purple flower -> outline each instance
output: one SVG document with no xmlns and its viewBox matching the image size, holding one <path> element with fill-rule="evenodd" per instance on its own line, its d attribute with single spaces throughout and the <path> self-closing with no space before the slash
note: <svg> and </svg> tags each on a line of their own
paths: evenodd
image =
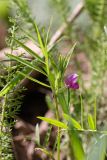
<svg viewBox="0 0 107 160">
<path fill-rule="evenodd" d="M 75 90 L 78 89 L 79 89 L 79 85 L 77 81 L 78 80 L 78 76 L 75 72 L 74 74 L 72 74 L 66 77 L 65 82 L 65 83 L 67 87 L 67 88 L 71 88 Z"/>
</svg>

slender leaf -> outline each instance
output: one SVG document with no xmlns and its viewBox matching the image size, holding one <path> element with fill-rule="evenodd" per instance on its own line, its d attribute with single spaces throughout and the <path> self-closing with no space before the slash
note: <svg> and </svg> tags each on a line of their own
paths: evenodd
<svg viewBox="0 0 107 160">
<path fill-rule="evenodd" d="M 35 128 L 35 140 L 38 146 L 39 145 L 40 147 L 40 134 L 39 129 L 39 125 L 37 124 Z"/>
<path fill-rule="evenodd" d="M 96 99 L 95 97 L 94 108 L 94 120 L 95 130 L 96 128 L 96 118 L 97 118 L 96 114 L 97 110 L 96 112 L 97 104 L 96 103 Z"/>
<path fill-rule="evenodd" d="M 86 156 L 84 152 L 84 150 L 81 139 L 79 136 L 78 131 L 75 130 L 73 124 L 72 126 L 72 122 L 70 121 L 68 122 L 70 122 L 68 127 L 69 127 L 68 131 L 70 142 L 70 144 L 71 154 L 73 150 L 74 159 L 75 158 L 77 160 L 86 160 Z"/>
<path fill-rule="evenodd" d="M 50 110 L 54 110 L 55 112 L 55 106 L 53 102 L 52 101 L 51 97 L 48 95 L 46 95 L 46 101 L 47 105 Z"/>
<path fill-rule="evenodd" d="M 75 160 L 86 160 L 86 158 L 83 147 L 82 143 L 77 131 L 76 130 L 72 130 L 72 126 L 70 124 L 69 129 L 69 133 L 68 131 L 70 139 L 69 142 L 70 140 L 70 144 L 71 154 L 73 150 L 73 154 L 75 158 Z M 70 130 L 71 128 L 71 132 Z"/>
<path fill-rule="evenodd" d="M 28 53 L 39 61 L 43 63 L 44 63 L 43 59 L 41 57 L 28 47 L 18 40 L 16 39 L 14 39 L 20 46 L 28 52 Z"/>
<path fill-rule="evenodd" d="M 53 19 L 54 18 L 51 18 L 48 29 L 46 36 L 45 45 L 47 47 L 48 40 L 51 27 Z"/>
<path fill-rule="evenodd" d="M 84 112 L 83 101 L 81 93 L 80 95 L 81 107 L 81 125 L 83 129 L 84 121 Z"/>
<path fill-rule="evenodd" d="M 19 72 L 21 75 L 29 79 L 34 82 L 46 87 L 50 88 L 50 86 L 44 83 L 39 81 L 40 80 L 35 79 L 30 76 L 23 73 L 24 72 Z"/>
<path fill-rule="evenodd" d="M 66 102 L 65 97 L 63 93 L 59 93 L 58 96 L 58 100 L 61 105 L 62 108 L 64 113 L 68 114 L 69 113 L 69 109 Z"/>
<path fill-rule="evenodd" d="M 67 125 L 64 123 L 54 119 L 43 117 L 39 116 L 36 118 L 38 118 L 49 123 L 50 124 L 51 124 L 64 129 L 68 129 Z"/>
<path fill-rule="evenodd" d="M 48 55 L 45 47 L 44 46 L 40 33 L 37 25 L 35 21 L 34 23 L 34 26 L 37 33 L 38 41 L 40 45 L 42 51 L 45 57 L 49 56 Z"/>
<path fill-rule="evenodd" d="M 50 151 L 43 148 L 35 148 L 35 150 L 40 150 L 41 151 L 48 156 L 53 159 L 54 159 L 53 154 L 50 152 L 48 152 Z"/>
<path fill-rule="evenodd" d="M 90 128 L 90 129 L 95 130 L 95 126 L 93 118 L 91 114 L 89 114 L 88 117 L 88 124 Z"/>
<path fill-rule="evenodd" d="M 47 76 L 45 72 L 41 70 L 38 66 L 35 66 L 31 63 L 17 56 L 10 54 L 6 54 L 8 57 L 21 63 L 27 66 L 32 69 L 37 71 Z"/>
<path fill-rule="evenodd" d="M 24 33 L 27 38 L 28 36 L 29 40 L 30 40 L 35 43 L 33 44 L 37 44 L 35 42 L 36 40 L 29 32 L 22 28 L 20 28 Z"/>
<path fill-rule="evenodd" d="M 65 69 L 66 69 L 68 65 L 71 58 L 73 52 L 76 45 L 76 43 L 75 43 L 68 53 L 66 57 L 65 58 L 63 65 Z"/>
<path fill-rule="evenodd" d="M 23 78 L 23 76 L 17 72 L 15 75 L 15 76 L 9 83 L 4 86 L 4 87 L 0 92 L 0 97 L 1 97 L 7 93 L 17 85 Z M 26 67 L 24 67 L 23 72 L 23 73 L 27 74 L 32 70 L 30 68 Z"/>
<path fill-rule="evenodd" d="M 80 124 L 73 118 L 66 114 L 63 114 L 65 119 L 68 121 L 72 122 L 71 123 L 76 129 L 81 130 L 82 130 L 82 128 Z"/>
<path fill-rule="evenodd" d="M 20 74 L 19 73 L 18 71 L 15 75 L 16 76 L 12 78 L 9 83 L 4 86 L 4 87 L 0 92 L 0 97 L 1 97 L 7 93 L 11 90 L 22 80 L 23 80 L 24 77 Z M 30 73 L 32 70 L 32 69 L 26 66 L 25 66 L 22 71 L 25 75 Z M 37 61 L 35 60 L 33 60 L 32 63 Z"/>
<path fill-rule="evenodd" d="M 45 135 L 43 146 L 45 147 L 48 147 L 50 138 L 51 136 L 52 126 L 50 126 L 47 131 L 46 133 L 46 137 Z"/>
<path fill-rule="evenodd" d="M 51 72 L 49 72 L 48 78 L 52 88 L 54 89 L 55 87 L 55 77 L 53 73 Z"/>
</svg>

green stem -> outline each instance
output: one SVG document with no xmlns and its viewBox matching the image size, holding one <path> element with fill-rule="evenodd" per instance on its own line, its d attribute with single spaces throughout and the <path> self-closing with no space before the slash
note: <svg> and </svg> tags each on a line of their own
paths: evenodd
<svg viewBox="0 0 107 160">
<path fill-rule="evenodd" d="M 59 119 L 59 112 L 58 105 L 57 96 L 56 95 L 54 96 L 55 100 L 56 110 L 56 117 L 58 121 Z"/>
<path fill-rule="evenodd" d="M 70 92 L 69 88 L 67 89 L 68 95 L 68 107 L 69 109 L 70 101 Z"/>
<path fill-rule="evenodd" d="M 46 154 L 47 155 L 53 160 L 54 160 L 54 158 L 52 154 L 52 153 L 47 150 L 43 148 L 35 148 L 35 150 L 39 150 Z"/>
<path fill-rule="evenodd" d="M 96 106 L 97 108 L 96 103 L 96 99 L 95 97 L 94 108 L 94 118 L 95 130 L 96 128 Z"/>
<path fill-rule="evenodd" d="M 0 132 L 2 132 L 3 128 L 4 119 L 5 115 L 5 111 L 6 103 L 7 95 L 5 95 L 4 100 L 4 104 L 3 102 L 2 108 L 1 121 Z"/>
<path fill-rule="evenodd" d="M 57 144 L 57 154 L 58 152 L 57 156 L 57 160 L 60 160 L 60 128 L 58 126 L 58 131 Z M 54 99 L 55 97 L 56 110 L 56 117 L 59 122 L 60 117 L 59 116 L 58 104 L 57 97 L 55 94 Z"/>
<path fill-rule="evenodd" d="M 58 157 L 57 159 L 60 160 L 60 128 L 58 126 L 58 136 L 57 145 Z"/>
<path fill-rule="evenodd" d="M 47 75 L 49 75 L 49 61 L 48 57 L 49 56 L 45 57 L 46 68 L 47 70 Z"/>
<path fill-rule="evenodd" d="M 80 92 L 80 94 L 81 106 L 81 125 L 83 129 L 83 124 L 84 114 L 83 105 L 82 96 Z"/>
<path fill-rule="evenodd" d="M 0 128 L 0 132 L 2 132 L 4 124 L 5 114 L 6 104 L 7 100 L 7 96 L 8 92 L 4 97 L 3 101 L 4 100 L 2 107 L 1 121 L 1 123 L 0 126 L 1 124 Z M 10 61 L 9 60 L 8 73 L 7 81 L 9 81 L 10 77 L 9 78 L 10 74 L 11 66 L 12 62 Z M 12 53 L 12 48 L 11 50 L 11 55 Z"/>
</svg>

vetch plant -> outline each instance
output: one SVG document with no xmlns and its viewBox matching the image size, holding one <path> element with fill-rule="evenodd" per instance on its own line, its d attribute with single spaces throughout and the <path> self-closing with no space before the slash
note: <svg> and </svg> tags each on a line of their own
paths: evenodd
<svg viewBox="0 0 107 160">
<path fill-rule="evenodd" d="M 52 58 L 50 53 L 51 51 L 52 50 L 48 51 L 47 44 L 48 34 L 50 33 L 47 33 L 46 39 L 43 41 L 38 27 L 35 21 L 31 20 L 31 22 L 36 32 L 41 51 L 42 51 L 44 58 L 39 57 L 38 55 L 24 44 L 15 38 L 13 36 L 13 41 L 14 41 L 18 44 L 24 49 L 32 56 L 35 58 L 31 63 L 24 59 L 11 54 L 7 54 L 7 55 L 9 58 L 18 62 L 25 66 L 25 67 L 22 71 L 18 71 L 16 77 L 11 81 L 5 87 L 0 93 L 0 97 L 14 87 L 14 85 L 18 83 L 19 81 L 23 79 L 23 77 L 27 78 L 45 87 L 51 88 L 53 94 L 55 105 L 56 119 L 57 119 L 56 123 L 58 123 L 58 127 L 57 144 L 57 150 L 58 156 L 57 154 L 57 159 L 60 160 L 60 134 L 61 130 L 60 129 L 61 125 L 60 118 L 59 105 L 62 100 L 63 97 L 63 103 L 64 101 L 62 109 L 66 112 L 69 113 L 69 108 L 66 102 L 64 93 L 60 93 L 59 91 L 62 87 L 63 89 L 64 81 L 64 74 L 66 69 L 68 65 L 73 51 L 75 46 L 75 43 L 66 57 L 61 57 L 63 56 L 59 55 L 57 64 L 56 62 L 53 56 Z M 49 82 L 49 85 L 42 82 L 36 79 L 35 79 L 29 75 L 26 74 L 31 70 L 29 69 L 33 69 L 41 73 L 47 77 Z M 37 67 L 33 61 L 39 62 L 39 64 Z M 78 85 L 74 83 L 73 83 L 73 85 Z M 61 126 L 64 127 L 64 125 Z M 52 119 L 51 122 L 52 124 Z"/>
<path fill-rule="evenodd" d="M 47 145 L 41 145 L 40 143 L 39 130 L 37 125 L 36 128 L 37 135 L 36 139 L 36 146 L 37 144 L 36 150 L 40 150 L 46 154 L 51 159 L 55 159 L 54 153 L 56 148 L 57 152 L 57 156 L 56 159 L 59 160 L 61 159 L 62 145 L 62 132 L 68 136 L 66 147 L 68 151 L 65 156 L 72 159 L 79 160 L 86 160 L 92 158 L 96 160 L 104 160 L 106 149 L 106 145 L 104 142 L 106 138 L 107 134 L 107 130 L 98 130 L 96 121 L 97 117 L 97 109 L 96 99 L 94 106 L 92 110 L 84 113 L 84 108 L 86 107 L 84 104 L 83 93 L 80 94 L 79 89 L 81 86 L 78 82 L 78 75 L 75 71 L 72 75 L 69 72 L 68 76 L 65 76 L 65 73 L 70 61 L 75 48 L 79 45 L 74 44 L 69 51 L 66 56 L 59 53 L 58 52 L 56 58 L 54 55 L 54 47 L 56 44 L 49 45 L 53 38 L 49 42 L 50 25 L 46 32 L 45 36 L 42 35 L 39 28 L 37 23 L 32 16 L 29 10 L 27 3 L 23 0 L 22 2 L 18 0 L 14 0 L 22 19 L 26 22 L 26 28 L 28 23 L 32 28 L 33 35 L 27 31 L 22 29 L 22 28 L 19 24 L 18 28 L 16 21 L 13 21 L 15 27 L 12 27 L 16 30 L 11 30 L 10 43 L 11 50 L 11 54 L 6 52 L 6 54 L 10 61 L 15 61 L 17 65 L 21 63 L 22 67 L 16 71 L 10 79 L 10 70 L 9 70 L 8 74 L 9 74 L 7 83 L 4 87 L 0 92 L 0 97 L 4 97 L 4 104 L 6 104 L 2 106 L 2 124 L 4 124 L 4 120 L 6 119 L 5 112 L 6 107 L 9 102 L 7 98 L 11 95 L 11 90 L 14 95 L 14 88 L 17 92 L 17 87 L 21 82 L 23 80 L 28 79 L 42 86 L 51 90 L 52 94 L 52 99 L 50 105 L 54 112 L 55 117 L 54 119 L 45 117 L 38 116 L 37 118 L 47 122 L 52 125 L 57 126 L 57 136 L 54 148 L 53 150 L 49 151 Z M 85 134 L 87 134 L 87 139 L 91 139 L 89 135 L 94 135 L 91 137 L 97 141 L 94 146 L 96 149 L 96 145 L 99 144 L 100 148 L 97 148 L 97 152 L 101 149 L 100 159 L 93 157 L 95 153 L 87 152 L 83 142 Z M 30 48 L 24 43 L 24 39 L 16 35 L 17 28 L 22 31 L 27 38 L 35 43 L 37 48 L 39 48 L 39 53 L 43 54 L 41 56 L 35 51 Z M 33 58 L 31 59 L 27 59 L 22 56 L 24 55 L 17 56 L 13 54 L 13 49 L 17 47 L 18 45 Z M 32 76 L 31 72 L 35 72 L 43 75 L 46 77 L 47 83 L 45 83 Z M 74 100 L 76 104 L 76 100 L 80 101 L 79 106 L 78 105 L 79 111 L 80 119 L 74 115 L 75 107 L 72 102 Z M 92 6 L 91 2 L 87 1 L 88 8 L 90 12 L 90 6 Z M 8 107 L 12 114 L 11 106 L 12 108 L 12 102 Z M 12 64 L 10 64 L 8 69 L 12 68 Z M 67 26 L 64 22 L 64 29 Z M 12 117 L 15 118 L 14 111 Z M 70 109 L 74 108 L 74 112 Z M 2 126 L 0 131 L 3 131 Z M 57 40 L 60 36 L 55 38 Z M 51 128 L 49 132 L 51 135 Z M 8 117 L 8 112 L 6 112 L 6 113 Z M 49 143 L 49 138 L 47 138 L 47 139 Z M 102 12 L 103 7 L 100 11 Z M 104 139 L 101 140 L 102 136 Z M 95 58 L 93 63 L 95 63 Z M 104 147 L 100 147 L 104 145 Z"/>
</svg>

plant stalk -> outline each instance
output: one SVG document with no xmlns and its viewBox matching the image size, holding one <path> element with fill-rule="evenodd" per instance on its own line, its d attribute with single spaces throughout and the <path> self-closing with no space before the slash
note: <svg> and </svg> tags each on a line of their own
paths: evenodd
<svg viewBox="0 0 107 160">
<path fill-rule="evenodd" d="M 58 133 L 57 137 L 58 135 L 57 140 L 57 154 L 58 152 L 57 156 L 57 160 L 60 160 L 60 128 L 58 126 Z M 55 95 L 54 98 L 55 98 L 56 110 L 56 117 L 59 122 L 59 118 L 60 119 L 58 106 L 57 95 Z"/>
<path fill-rule="evenodd" d="M 4 101 L 2 107 L 1 122 L 0 128 L 0 132 L 2 132 L 3 128 L 4 119 L 5 115 L 5 109 L 6 103 L 7 95 L 4 96 Z"/>
</svg>

